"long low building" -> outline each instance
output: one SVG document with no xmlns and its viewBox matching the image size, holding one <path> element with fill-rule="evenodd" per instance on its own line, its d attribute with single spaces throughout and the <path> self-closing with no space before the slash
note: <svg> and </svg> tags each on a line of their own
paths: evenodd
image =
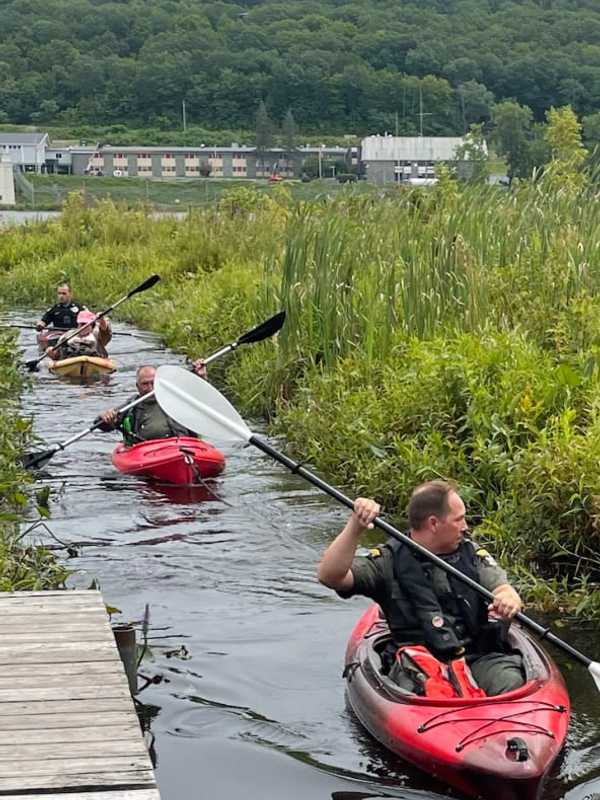
<svg viewBox="0 0 600 800">
<path fill-rule="evenodd" d="M 275 173 L 283 177 L 296 177 L 301 175 L 305 161 L 312 158 L 320 165 L 330 160 L 344 160 L 349 168 L 358 164 L 358 148 L 336 147 L 317 147 L 307 146 L 299 148 L 291 155 L 282 148 L 274 148 L 259 154 L 257 148 L 233 143 L 230 147 L 160 147 L 124 146 L 70 147 L 71 173 L 79 175 L 99 175 L 115 177 L 184 178 L 212 177 L 217 178 L 266 178 Z"/>
</svg>

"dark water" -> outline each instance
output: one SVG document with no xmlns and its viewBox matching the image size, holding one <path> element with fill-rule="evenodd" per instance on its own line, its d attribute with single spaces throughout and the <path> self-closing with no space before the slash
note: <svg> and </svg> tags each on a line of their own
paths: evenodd
<svg viewBox="0 0 600 800">
<path fill-rule="evenodd" d="M 136 479 L 119 475 L 110 463 L 110 453 L 118 438 L 113 434 L 93 434 L 52 459 L 45 482 L 53 487 L 51 530 L 59 541 L 82 543 L 69 565 L 74 570 L 71 585 L 86 587 L 96 578 L 107 603 L 123 610 L 117 621 L 141 620 L 146 603 L 150 605 L 150 646 L 140 672 L 163 680 L 139 693 L 155 739 L 156 772 L 163 800 L 187 800 L 192 798 L 270 800 L 358 800 L 362 798 L 397 797 L 419 800 L 452 795 L 445 787 L 404 766 L 368 736 L 345 709 L 341 669 L 346 639 L 367 601 L 340 601 L 315 581 L 315 567 L 320 554 L 345 517 L 345 512 L 254 449 L 226 445 L 227 468 L 213 487 L 219 498 L 196 502 L 170 496 Z M 84 386 L 63 383 L 43 369 L 23 398 L 24 412 L 35 415 L 36 431 L 49 441 L 60 441 L 85 426 L 103 409 L 120 403 L 133 393 L 135 367 L 143 363 L 178 363 L 180 358 L 142 340 L 114 337 L 111 350 L 120 370 L 106 381 Z M 600 698 L 586 670 L 566 664 L 560 657 L 572 695 L 574 711 L 567 749 L 548 785 L 544 798 L 578 800 L 600 798 Z M 596 629 L 561 628 L 563 636 L 594 657 L 600 656 Z M 33 344 L 33 334 L 23 333 L 22 346 Z M 35 318 L 34 314 L 11 316 L 14 322 Z M 40 540 L 56 544 L 54 539 L 40 533 Z"/>
</svg>

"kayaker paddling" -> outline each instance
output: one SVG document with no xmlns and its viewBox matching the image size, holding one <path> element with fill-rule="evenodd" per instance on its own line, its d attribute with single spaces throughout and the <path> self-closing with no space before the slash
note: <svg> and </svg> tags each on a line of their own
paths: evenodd
<svg viewBox="0 0 600 800">
<path fill-rule="evenodd" d="M 119 430 L 123 433 L 124 443 L 128 445 L 133 445 L 141 442 L 178 436 L 188 436 L 197 438 L 197 434 L 189 430 L 175 421 L 164 412 L 157 402 L 153 393 L 156 368 L 151 365 L 145 365 L 138 368 L 136 375 L 136 386 L 139 397 L 151 395 L 147 400 L 137 405 L 123 414 L 119 414 L 116 409 L 110 409 L 99 414 L 102 423 L 99 430 L 106 431 Z M 193 371 L 205 380 L 207 376 L 206 367 L 202 359 L 193 362 Z"/>
<path fill-rule="evenodd" d="M 112 337 L 111 327 L 108 319 L 104 317 L 97 321 L 94 313 L 87 310 L 82 310 L 76 315 L 77 334 L 73 337 L 74 329 L 67 331 L 59 338 L 54 346 L 48 348 L 47 352 L 50 358 L 56 361 L 81 356 L 107 358 L 108 354 L 106 348 Z"/>
<path fill-rule="evenodd" d="M 507 628 L 501 621 L 508 621 L 521 610 L 521 600 L 502 570 L 487 551 L 468 539 L 464 504 L 453 484 L 442 481 L 431 481 L 416 488 L 409 503 L 408 512 L 411 538 L 471 577 L 493 593 L 494 601 L 489 606 L 482 596 L 412 551 L 403 543 L 391 540 L 365 557 L 355 555 L 361 537 L 379 514 L 380 506 L 371 499 L 359 498 L 344 528 L 326 551 L 319 566 L 319 580 L 345 598 L 357 595 L 368 596 L 380 605 L 389 625 L 392 639 L 383 657 L 384 671 L 403 688 L 414 689 L 413 679 L 405 668 L 406 660 L 397 657 L 398 649 L 408 645 L 421 646 L 442 662 L 447 663 L 464 657 L 479 687 L 491 696 L 515 689 L 525 681 L 521 656 L 505 648 L 502 634 Z"/>
<path fill-rule="evenodd" d="M 73 300 L 71 286 L 67 283 L 62 283 L 57 288 L 57 303 L 46 310 L 41 319 L 36 322 L 36 327 L 39 331 L 45 328 L 56 328 L 63 331 L 77 327 L 77 317 L 80 311 L 85 310 L 85 307 Z"/>
</svg>

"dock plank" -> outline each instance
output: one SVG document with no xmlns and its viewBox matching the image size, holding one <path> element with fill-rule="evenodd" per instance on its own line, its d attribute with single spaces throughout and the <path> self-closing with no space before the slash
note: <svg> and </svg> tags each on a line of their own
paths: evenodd
<svg viewBox="0 0 600 800">
<path fill-rule="evenodd" d="M 10 593 L 0 594 L 0 798 L 27 800 L 155 800 L 160 800 L 152 767 L 129 692 L 128 685 L 100 591 L 71 591 Z"/>
<path fill-rule="evenodd" d="M 47 729 L 24 729 L 0 730 L 0 750 L 5 745 L 30 744 L 45 743 L 57 744 L 62 743 L 66 744 L 88 742 L 118 741 L 122 740 L 139 739 L 140 728 L 138 723 L 122 722 L 107 725 L 93 726 L 82 726 Z"/>
<path fill-rule="evenodd" d="M 101 712 L 96 711 L 88 712 L 76 712 L 71 710 L 63 715 L 49 713 L 44 720 L 40 714 L 23 714 L 10 713 L 0 715 L 0 731 L 42 729 L 52 732 L 56 729 L 83 727 L 94 725 L 101 726 L 117 724 L 126 724 L 131 718 L 130 712 L 123 709 L 120 703 L 118 709 Z"/>
<path fill-rule="evenodd" d="M 39 797 L 46 797 L 46 789 L 67 789 L 73 787 L 85 787 L 90 791 L 97 791 L 105 787 L 117 787 L 133 789 L 137 786 L 144 789 L 155 788 L 155 782 L 152 770 L 132 770 L 114 773 L 108 772 L 89 772 L 78 774 L 74 774 L 67 772 L 60 772 L 54 775 L 35 776 L 24 774 L 20 777 L 12 777 L 0 778 L 0 794 L 25 790 L 36 790 L 40 791 Z"/>
</svg>

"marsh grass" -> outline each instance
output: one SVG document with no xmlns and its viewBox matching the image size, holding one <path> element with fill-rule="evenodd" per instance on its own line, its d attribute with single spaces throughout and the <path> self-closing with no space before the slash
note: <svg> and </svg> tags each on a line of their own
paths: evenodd
<svg viewBox="0 0 600 800">
<path fill-rule="evenodd" d="M 11 336 L 0 333 L 0 557 L 0 591 L 36 590 L 62 587 L 68 573 L 45 548 L 32 545 L 24 545 L 21 540 L 20 525 L 26 513 L 35 513 L 35 503 L 31 502 L 27 490 L 29 478 L 19 466 L 19 458 L 30 437 L 30 423 L 18 417 L 18 402 L 21 379 L 15 363 L 15 343 Z"/>
<path fill-rule="evenodd" d="M 0 238 L 0 289 L 7 300 L 30 305 L 50 302 L 56 282 L 69 278 L 81 300 L 100 308 L 155 271 L 163 276 L 159 286 L 122 307 L 125 317 L 163 334 L 168 344 L 194 356 L 213 350 L 284 306 L 289 316 L 278 340 L 243 350 L 211 372 L 245 411 L 271 416 L 297 452 L 351 492 L 376 495 L 391 514 L 400 514 L 413 484 L 434 476 L 457 478 L 481 534 L 520 574 L 532 597 L 541 598 L 540 576 L 558 592 L 570 585 L 568 607 L 583 613 L 600 613 L 600 602 L 585 600 L 600 577 L 599 549 L 600 443 L 598 404 L 600 372 L 600 223 L 593 181 L 576 191 L 551 190 L 540 179 L 511 187 L 461 186 L 446 177 L 434 189 L 339 193 L 339 197 L 297 201 L 283 186 L 268 196 L 240 187 L 223 196 L 216 207 L 195 210 L 182 222 L 150 219 L 145 209 L 129 210 L 106 201 L 90 207 L 78 197 L 70 198 L 61 221 L 4 232 Z"/>
</svg>

